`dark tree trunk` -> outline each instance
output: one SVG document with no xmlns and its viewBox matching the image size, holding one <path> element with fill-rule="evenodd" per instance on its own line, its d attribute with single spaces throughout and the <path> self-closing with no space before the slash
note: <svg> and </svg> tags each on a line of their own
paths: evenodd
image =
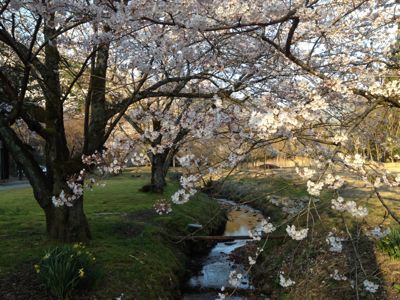
<svg viewBox="0 0 400 300">
<path fill-rule="evenodd" d="M 107 66 L 109 54 L 109 44 L 105 44 L 100 47 L 97 53 L 96 58 L 95 65 L 91 75 L 91 82 L 90 93 L 88 96 L 88 103 L 90 107 L 90 123 L 86 125 L 88 126 L 85 138 L 83 152 L 86 154 L 90 154 L 97 150 L 98 151 L 102 151 L 105 140 L 105 133 L 108 120 L 106 108 L 106 101 L 105 97 L 106 83 Z M 87 113 L 89 115 L 89 107 Z"/>
<path fill-rule="evenodd" d="M 168 171 L 169 166 L 167 162 L 166 163 L 167 155 L 163 153 L 164 154 L 158 154 L 152 155 L 151 164 L 151 184 L 152 190 L 153 192 L 162 193 L 166 184 L 166 182 L 165 178 Z"/>
<path fill-rule="evenodd" d="M 9 154 L 7 149 L 2 141 L 0 139 L 0 179 L 3 180 L 8 179 L 9 177 Z"/>
<path fill-rule="evenodd" d="M 46 223 L 47 234 L 51 238 L 59 241 L 66 242 L 86 241 L 90 239 L 91 235 L 86 217 L 84 213 L 83 206 L 83 197 L 82 197 L 75 201 L 73 206 L 69 207 L 65 206 L 57 208 L 52 205 L 45 209 Z"/>
</svg>

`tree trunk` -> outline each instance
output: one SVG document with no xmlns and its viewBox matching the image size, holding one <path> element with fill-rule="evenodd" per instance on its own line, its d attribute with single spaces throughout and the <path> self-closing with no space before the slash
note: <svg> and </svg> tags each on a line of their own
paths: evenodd
<svg viewBox="0 0 400 300">
<path fill-rule="evenodd" d="M 102 45 L 97 52 L 95 66 L 92 72 L 90 80 L 91 80 L 91 88 L 88 102 L 90 109 L 90 118 L 87 118 L 85 122 L 89 122 L 85 138 L 84 145 L 84 154 L 90 154 L 97 150 L 97 151 L 101 151 L 105 142 L 105 133 L 108 120 L 106 106 L 105 89 L 106 91 L 106 81 L 108 65 L 109 49 L 109 43 Z"/>
<path fill-rule="evenodd" d="M 161 153 L 163 154 L 158 154 L 152 155 L 151 164 L 151 187 L 153 192 L 162 193 L 166 184 L 166 182 L 165 178 L 168 171 L 169 166 L 169 162 L 165 161 L 167 160 L 167 154 Z"/>
<path fill-rule="evenodd" d="M 9 179 L 9 154 L 7 149 L 1 140 L 0 141 L 0 180 L 4 180 Z"/>
<path fill-rule="evenodd" d="M 86 241 L 90 239 L 91 235 L 86 217 L 84 213 L 83 206 L 83 197 L 82 197 L 75 201 L 73 207 L 62 206 L 64 207 L 55 207 L 52 205 L 46 208 L 45 207 L 46 225 L 47 233 L 50 238 L 58 241 L 67 242 Z"/>
</svg>

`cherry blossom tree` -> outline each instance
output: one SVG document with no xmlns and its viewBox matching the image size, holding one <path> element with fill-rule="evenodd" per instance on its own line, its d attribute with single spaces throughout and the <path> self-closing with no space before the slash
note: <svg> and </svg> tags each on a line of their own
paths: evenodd
<svg viewBox="0 0 400 300">
<path fill-rule="evenodd" d="M 212 98 L 216 91 L 229 90 L 228 85 L 218 86 L 212 91 L 204 90 L 201 85 L 194 85 L 189 89 L 185 89 L 186 84 L 209 76 L 209 70 L 202 66 L 209 64 L 211 69 L 220 68 L 211 39 L 202 36 L 201 32 L 191 35 L 192 29 L 182 29 L 179 25 L 168 29 L 153 18 L 163 12 L 164 1 L 139 3 L 111 1 L 94 1 L 91 6 L 85 1 L 10 1 L 1 1 L 0 13 L 1 93 L 0 137 L 15 159 L 22 166 L 33 188 L 36 200 L 45 212 L 48 236 L 64 241 L 85 240 L 91 236 L 83 208 L 83 185 L 84 175 L 81 154 L 88 156 L 104 150 L 104 144 L 130 105 L 143 99 L 158 97 Z M 83 128 L 83 147 L 72 155 L 67 143 L 64 121 L 70 108 L 82 106 Z M 16 133 L 14 125 L 16 121 L 23 121 L 29 129 L 41 137 L 45 144 L 46 173 L 43 171 L 30 149 Z M 193 72 L 182 72 L 188 64 Z"/>
<path fill-rule="evenodd" d="M 206 110 L 206 106 L 203 101 L 197 105 L 192 101 L 184 99 L 155 99 L 144 102 L 142 101 L 138 107 L 128 111 L 124 118 L 140 136 L 138 140 L 145 145 L 151 164 L 151 181 L 150 186 L 143 188 L 158 192 L 162 192 L 166 183 L 165 178 L 175 156 L 179 150 L 192 135 L 191 131 L 197 127 L 205 119 L 204 110 Z"/>
</svg>

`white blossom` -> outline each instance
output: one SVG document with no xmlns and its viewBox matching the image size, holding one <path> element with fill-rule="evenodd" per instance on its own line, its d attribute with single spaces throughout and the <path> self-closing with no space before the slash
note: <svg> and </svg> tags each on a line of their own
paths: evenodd
<svg viewBox="0 0 400 300">
<path fill-rule="evenodd" d="M 250 238 L 251 236 L 251 238 L 256 241 L 260 241 L 261 239 L 261 232 L 257 230 L 248 230 L 248 234 Z"/>
<path fill-rule="evenodd" d="M 254 265 L 256 262 L 256 260 L 255 260 L 250 256 L 249 255 L 248 260 L 250 265 Z"/>
<path fill-rule="evenodd" d="M 174 193 L 171 197 L 172 202 L 176 204 L 183 204 L 189 201 L 191 194 L 189 193 L 187 193 L 187 191 L 183 189 L 179 189 L 178 191 Z"/>
<path fill-rule="evenodd" d="M 180 183 L 183 189 L 184 188 L 186 190 L 193 189 L 195 188 L 200 178 L 199 176 L 194 175 L 191 175 L 187 176 L 181 176 L 180 179 Z"/>
<path fill-rule="evenodd" d="M 347 210 L 347 207 L 344 201 L 344 198 L 339 196 L 337 199 L 332 199 L 331 201 L 332 205 L 332 209 L 334 209 L 338 211 L 343 212 Z"/>
<path fill-rule="evenodd" d="M 321 182 L 316 183 L 310 180 L 308 180 L 307 183 L 307 190 L 309 194 L 315 196 L 319 196 L 322 189 L 324 185 L 324 182 L 320 181 Z"/>
<path fill-rule="evenodd" d="M 309 230 L 308 228 L 296 230 L 295 224 L 290 226 L 288 225 L 286 229 L 286 231 L 291 238 L 295 240 L 302 240 L 307 237 L 308 231 Z"/>
<path fill-rule="evenodd" d="M 366 217 L 368 214 L 368 209 L 365 207 L 357 206 L 355 201 L 351 200 L 352 201 L 347 201 L 345 202 L 343 198 L 339 196 L 337 199 L 332 199 L 331 204 L 332 202 L 332 209 L 342 212 L 346 212 L 350 213 L 353 217 L 362 218 Z"/>
<path fill-rule="evenodd" d="M 380 239 L 386 236 L 391 232 L 390 228 L 383 230 L 383 228 L 379 226 L 375 226 L 370 232 L 370 235 L 375 238 L 378 239 Z"/>
<path fill-rule="evenodd" d="M 346 202 L 347 210 L 353 217 L 362 218 L 366 217 L 368 214 L 368 209 L 365 207 L 364 207 L 359 206 L 358 208 L 355 202 L 356 201 L 348 201 Z"/>
<path fill-rule="evenodd" d="M 216 300 L 225 300 L 226 298 L 225 294 L 221 293 L 218 293 L 218 298 L 217 296 Z"/>
<path fill-rule="evenodd" d="M 274 232 L 276 229 L 276 227 L 271 223 L 267 220 L 263 219 L 261 222 L 260 226 L 261 226 L 263 232 L 267 234 Z"/>
<path fill-rule="evenodd" d="M 243 276 L 240 272 L 239 274 L 236 270 L 234 270 L 230 272 L 229 277 L 229 281 L 228 281 L 231 286 L 236 287 L 240 285 L 241 281 L 241 280 Z"/>
<path fill-rule="evenodd" d="M 348 278 L 344 275 L 340 274 L 338 270 L 336 269 L 335 269 L 333 274 L 330 274 L 330 277 L 337 281 L 346 281 L 347 279 Z"/>
<path fill-rule="evenodd" d="M 300 169 L 296 167 L 296 171 L 301 177 L 305 179 L 309 179 L 313 177 L 315 175 L 316 171 L 312 169 L 306 167 L 301 170 Z"/>
<path fill-rule="evenodd" d="M 159 199 L 161 200 L 157 200 L 155 204 L 153 206 L 158 215 L 168 214 L 173 211 L 170 203 L 165 199 Z"/>
<path fill-rule="evenodd" d="M 291 278 L 285 278 L 283 275 L 285 274 L 282 272 L 280 272 L 279 277 L 279 283 L 281 286 L 286 288 L 287 287 L 293 286 L 296 282 L 290 279 Z"/>
<path fill-rule="evenodd" d="M 194 159 L 194 155 L 184 155 L 186 156 L 179 157 L 178 160 L 181 166 L 185 168 L 187 168 L 191 166 Z"/>
<path fill-rule="evenodd" d="M 379 289 L 379 285 L 372 282 L 366 279 L 366 280 L 363 281 L 363 283 L 365 290 L 371 293 L 377 293 L 375 292 Z"/>
<path fill-rule="evenodd" d="M 12 111 L 13 107 L 13 106 L 9 104 L 4 102 L 0 102 L 0 112 L 6 114 L 10 113 Z"/>
<path fill-rule="evenodd" d="M 332 232 L 329 232 L 329 233 L 326 239 L 327 244 L 331 247 L 328 249 L 332 252 L 341 253 L 343 249 L 342 241 L 343 241 L 346 239 L 335 236 Z"/>
</svg>

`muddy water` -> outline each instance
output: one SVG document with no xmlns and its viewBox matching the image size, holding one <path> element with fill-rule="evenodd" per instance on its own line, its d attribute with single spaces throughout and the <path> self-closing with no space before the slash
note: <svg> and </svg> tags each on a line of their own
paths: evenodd
<svg viewBox="0 0 400 300">
<path fill-rule="evenodd" d="M 202 268 L 200 272 L 191 277 L 187 284 L 192 292 L 185 294 L 183 299 L 189 300 L 202 299 L 213 299 L 217 298 L 218 292 L 222 286 L 228 289 L 235 288 L 229 284 L 229 273 L 235 269 L 238 273 L 244 274 L 245 270 L 243 266 L 232 261 L 229 256 L 233 251 L 247 244 L 251 240 L 235 240 L 227 242 L 220 242 L 215 245 L 202 263 Z M 248 206 L 242 205 L 238 206 L 233 202 L 225 200 L 219 200 L 221 205 L 229 207 L 227 224 L 224 233 L 225 236 L 247 236 L 249 230 L 258 229 L 263 216 L 257 211 Z M 252 291 L 253 287 L 248 276 L 243 276 L 238 289 L 238 293 L 241 294 L 246 291 Z M 247 299 L 243 296 L 237 296 L 228 298 L 233 300 Z"/>
</svg>

